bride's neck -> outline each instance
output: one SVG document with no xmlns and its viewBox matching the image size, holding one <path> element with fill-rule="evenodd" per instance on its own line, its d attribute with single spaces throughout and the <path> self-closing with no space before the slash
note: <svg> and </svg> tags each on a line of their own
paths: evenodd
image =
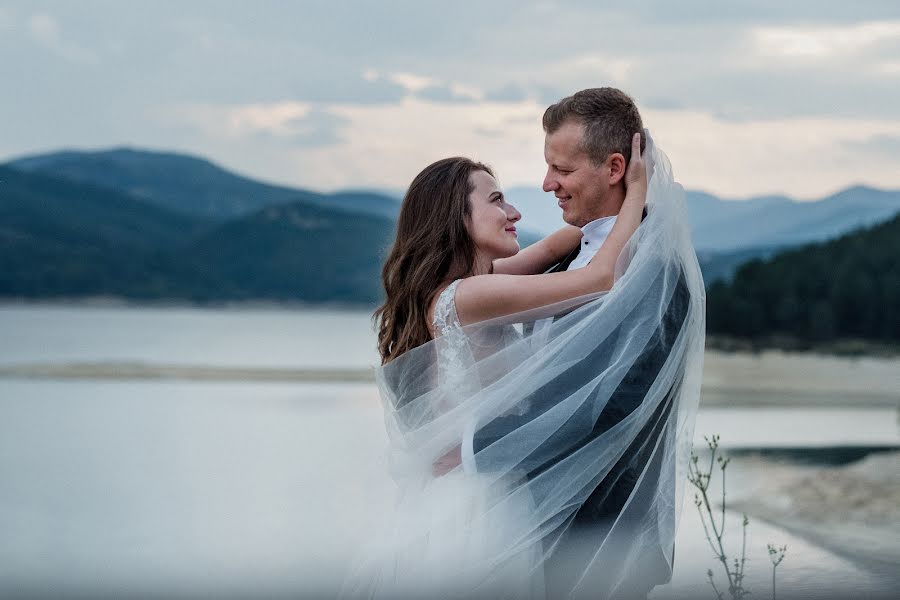
<svg viewBox="0 0 900 600">
<path fill-rule="evenodd" d="M 478 252 L 475 259 L 472 272 L 472 275 L 479 275 L 488 274 L 493 272 L 493 261 L 489 258 Z"/>
</svg>

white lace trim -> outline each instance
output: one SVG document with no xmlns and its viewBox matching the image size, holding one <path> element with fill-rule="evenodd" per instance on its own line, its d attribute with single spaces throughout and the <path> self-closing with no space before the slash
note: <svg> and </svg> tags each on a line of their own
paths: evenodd
<svg viewBox="0 0 900 600">
<path fill-rule="evenodd" d="M 465 379 L 465 374 L 468 366 L 472 365 L 474 361 L 465 335 L 462 331 L 455 304 L 455 295 L 456 289 L 462 279 L 455 280 L 442 291 L 436 303 L 434 312 L 433 323 L 436 339 L 439 359 L 438 363 L 441 380 L 448 385 L 447 390 L 459 390 Z"/>
<path fill-rule="evenodd" d="M 435 305 L 433 320 L 433 327 L 435 332 L 443 336 L 447 334 L 450 330 L 461 326 L 458 317 L 455 305 L 455 291 L 462 279 L 457 279 L 447 286 L 441 293 Z"/>
</svg>

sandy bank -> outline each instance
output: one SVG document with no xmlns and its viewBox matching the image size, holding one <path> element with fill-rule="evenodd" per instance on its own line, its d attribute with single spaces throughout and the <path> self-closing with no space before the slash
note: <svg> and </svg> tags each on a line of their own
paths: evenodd
<svg viewBox="0 0 900 600">
<path fill-rule="evenodd" d="M 862 357 L 843 357 L 806 353 L 790 353 L 774 350 L 757 353 L 727 353 L 716 351 L 705 352 L 703 388 L 705 393 L 715 393 L 721 390 L 735 391 L 805 393 L 822 394 L 844 394 L 858 397 L 889 398 L 895 406 L 900 402 L 900 358 Z"/>
<path fill-rule="evenodd" d="M 0 366 L 0 377 L 46 379 L 101 379 L 122 380 L 145 379 L 167 379 L 209 381 L 237 381 L 332 382 L 374 382 L 374 374 L 371 368 L 349 369 L 295 369 L 243 367 L 222 367 L 154 364 L 135 362 L 104 362 L 92 363 L 79 363 L 49 364 L 27 364 Z"/>
<path fill-rule="evenodd" d="M 900 407 L 900 358 L 844 357 L 806 353 L 791 353 L 775 350 L 758 353 L 730 353 L 711 351 L 705 352 L 702 403 L 706 406 L 849 406 Z"/>
<path fill-rule="evenodd" d="M 729 353 L 707 350 L 705 357 L 702 402 L 704 406 L 810 406 L 827 407 L 848 406 L 871 407 L 900 407 L 900 358 L 844 357 L 776 351 L 757 353 Z M 163 379 L 321 382 L 374 382 L 374 370 L 370 367 L 344 368 L 288 368 L 228 367 L 197 365 L 173 365 L 127 361 L 14 364 L 0 366 L 0 377 L 72 379 Z"/>
<path fill-rule="evenodd" d="M 867 562 L 896 567 L 900 564 L 900 452 L 873 454 L 858 462 L 844 467 L 824 467 L 800 471 L 775 465 L 768 470 L 764 487 L 735 502 L 729 502 L 730 508 L 767 521 L 844 555 L 861 559 Z"/>
</svg>

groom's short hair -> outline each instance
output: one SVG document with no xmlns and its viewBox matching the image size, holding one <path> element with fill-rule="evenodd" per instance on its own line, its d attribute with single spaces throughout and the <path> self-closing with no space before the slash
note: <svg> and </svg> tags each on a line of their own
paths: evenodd
<svg viewBox="0 0 900 600">
<path fill-rule="evenodd" d="M 630 160 L 633 134 L 643 131 L 642 119 L 635 103 L 631 97 L 619 89 L 610 87 L 601 87 L 582 90 L 562 99 L 546 109 L 542 119 L 544 131 L 548 134 L 552 134 L 568 121 L 580 122 L 585 128 L 582 147 L 594 164 L 599 165 L 610 155 L 617 152 L 624 156 L 626 163 Z M 646 137 L 642 135 L 641 144 L 642 152 L 645 147 Z"/>
</svg>

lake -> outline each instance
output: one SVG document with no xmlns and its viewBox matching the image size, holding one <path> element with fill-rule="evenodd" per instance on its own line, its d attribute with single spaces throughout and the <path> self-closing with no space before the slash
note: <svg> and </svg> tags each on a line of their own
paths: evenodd
<svg viewBox="0 0 900 600">
<path fill-rule="evenodd" d="M 385 440 L 377 392 L 371 383 L 20 378 L 2 377 L 0 385 L 0 596 L 119 596 L 123 595 L 312 597 L 331 594 L 353 552 L 391 503 L 392 484 L 384 477 L 382 451 Z M 0 307 L 0 366 L 76 362 L 138 362 L 238 368 L 365 368 L 377 361 L 369 318 L 365 313 L 325 310 L 160 308 L 9 305 Z M 726 446 L 742 450 L 792 447 L 825 462 L 834 447 L 900 447 L 895 409 L 881 406 L 835 407 L 785 407 L 761 409 L 744 406 L 702 408 L 696 434 L 720 433 Z M 789 553 L 779 571 L 779 589 L 788 597 L 819 590 L 876 593 L 893 589 L 897 582 L 890 574 L 819 547 L 755 519 L 751 522 L 749 585 L 757 597 L 767 597 L 771 582 L 765 543 L 789 544 Z M 706 568 L 716 569 L 690 500 L 686 498 L 678 537 L 673 584 L 655 591 L 653 597 L 695 597 L 712 593 L 705 581 Z M 737 494 L 765 481 L 758 462 L 736 455 L 728 490 Z M 738 531 L 739 515 L 730 515 L 729 531 Z"/>
</svg>

